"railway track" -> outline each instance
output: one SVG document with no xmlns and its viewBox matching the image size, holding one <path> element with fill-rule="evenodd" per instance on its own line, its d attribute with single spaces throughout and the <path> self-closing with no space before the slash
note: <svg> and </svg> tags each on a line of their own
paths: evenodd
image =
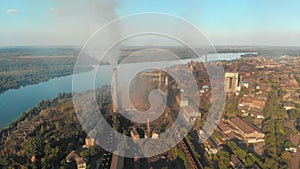
<svg viewBox="0 0 300 169">
<path fill-rule="evenodd" d="M 193 169 L 204 169 L 203 165 L 201 163 L 196 157 L 189 146 L 188 147 L 188 143 L 187 143 L 185 138 L 182 139 L 180 135 L 176 135 L 178 136 L 176 137 L 179 142 L 180 145 L 182 149 L 183 149 L 186 156 L 190 165 L 190 168 Z M 173 117 L 169 116 L 170 121 L 174 123 L 174 121 Z M 176 130 L 177 131 L 178 131 L 177 127 Z"/>
<path fill-rule="evenodd" d="M 180 141 L 180 145 L 184 151 L 184 153 L 185 153 L 191 168 L 192 169 L 198 169 L 198 168 L 193 158 L 186 145 L 184 141 L 182 141 L 184 140 Z"/>
</svg>

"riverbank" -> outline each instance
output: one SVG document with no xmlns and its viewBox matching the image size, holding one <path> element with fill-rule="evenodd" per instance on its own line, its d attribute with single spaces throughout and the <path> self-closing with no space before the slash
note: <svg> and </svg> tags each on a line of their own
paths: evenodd
<svg viewBox="0 0 300 169">
<path fill-rule="evenodd" d="M 31 85 L 14 90 L 9 90 L 4 93 L 0 95 L 0 127 L 4 127 L 15 120 L 20 116 L 22 112 L 25 112 L 30 109 L 37 104 L 42 100 L 52 99 L 56 97 L 58 93 L 68 92 L 72 92 L 72 83 L 73 77 L 74 76 L 70 75 L 52 79 L 46 82 L 39 83 L 34 85 Z M 77 92 L 95 88 L 96 87 L 100 87 L 111 83 L 112 71 L 112 66 L 108 65 L 103 65 L 98 69 L 94 69 L 91 71 L 85 73 L 81 73 L 76 76 L 80 79 L 80 83 Z M 187 59 L 189 60 L 177 61 L 159 62 L 151 63 L 156 67 L 160 68 L 171 66 L 177 64 L 183 64 L 187 63 L 192 59 Z M 233 60 L 237 58 L 246 53 L 227 53 L 225 54 L 218 54 L 218 59 L 223 60 Z M 129 68 L 133 66 L 136 67 L 140 67 L 142 71 L 142 69 L 148 67 L 150 63 L 134 63 L 130 64 L 119 65 L 121 70 L 123 66 Z M 122 75 L 125 72 L 119 72 L 119 80 L 121 80 L 127 77 Z M 217 58 L 210 57 L 208 54 L 208 60 L 210 61 Z M 95 77 L 97 78 L 93 81 L 89 81 Z M 201 61 L 198 59 L 193 59 L 196 61 Z"/>
</svg>

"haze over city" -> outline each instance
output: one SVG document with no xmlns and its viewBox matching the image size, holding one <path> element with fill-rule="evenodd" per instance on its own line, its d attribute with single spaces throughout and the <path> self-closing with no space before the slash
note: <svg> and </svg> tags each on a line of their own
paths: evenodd
<svg viewBox="0 0 300 169">
<path fill-rule="evenodd" d="M 300 169 L 300 0 L 227 0 L 87 0 L 1 0 L 0 6 L 0 168 L 43 169 L 170 169 L 245 169 Z"/>
</svg>

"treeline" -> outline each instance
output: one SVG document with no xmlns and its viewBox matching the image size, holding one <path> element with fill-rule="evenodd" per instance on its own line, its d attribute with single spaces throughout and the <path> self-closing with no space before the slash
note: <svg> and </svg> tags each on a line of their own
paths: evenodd
<svg viewBox="0 0 300 169">
<path fill-rule="evenodd" d="M 278 86 L 274 85 L 272 90 L 269 94 L 268 102 L 264 110 L 266 118 L 265 118 L 262 129 L 265 134 L 266 132 L 265 141 L 265 149 L 264 154 L 265 160 L 265 164 L 267 168 L 288 168 L 290 159 L 290 153 L 285 151 L 285 148 L 291 147 L 292 143 L 285 137 L 291 132 L 290 129 L 285 127 L 285 119 L 287 114 L 286 110 L 283 109 L 281 105 L 282 96 L 279 94 L 281 90 Z"/>
<path fill-rule="evenodd" d="M 2 57 L 6 57 L 10 58 L 16 56 L 58 56 L 65 55 L 72 56 L 76 56 L 79 54 L 80 50 L 79 48 L 73 47 L 66 47 L 68 46 L 62 47 L 32 47 L 28 46 L 24 47 L 20 46 L 18 47 L 0 47 L 1 58 Z"/>
</svg>

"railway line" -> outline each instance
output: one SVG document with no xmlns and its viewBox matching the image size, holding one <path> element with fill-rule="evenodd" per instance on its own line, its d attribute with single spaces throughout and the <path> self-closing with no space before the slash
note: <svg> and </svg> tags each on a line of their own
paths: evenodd
<svg viewBox="0 0 300 169">
<path fill-rule="evenodd" d="M 176 137 L 179 142 L 180 146 L 183 150 L 187 158 L 190 165 L 190 168 L 193 169 L 204 169 L 203 165 L 202 164 L 197 158 L 189 146 L 185 138 L 182 139 L 181 135 L 179 133 Z M 174 124 L 174 120 L 172 116 L 168 116 L 168 117 L 173 124 Z M 178 125 L 175 129 L 177 133 L 178 131 Z"/>
</svg>

